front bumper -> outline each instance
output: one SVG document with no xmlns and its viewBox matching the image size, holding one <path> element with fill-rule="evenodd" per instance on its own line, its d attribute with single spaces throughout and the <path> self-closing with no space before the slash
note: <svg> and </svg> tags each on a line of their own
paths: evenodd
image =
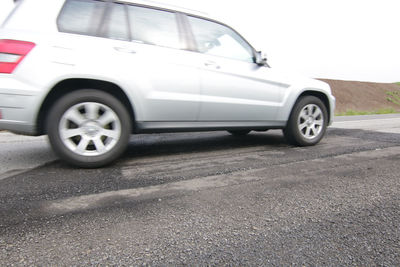
<svg viewBox="0 0 400 267">
<path fill-rule="evenodd" d="M 335 115 L 336 102 L 336 98 L 332 95 L 331 94 L 329 101 L 330 99 L 330 119 L 328 124 L 329 126 L 333 124 L 334 115 Z"/>
</svg>

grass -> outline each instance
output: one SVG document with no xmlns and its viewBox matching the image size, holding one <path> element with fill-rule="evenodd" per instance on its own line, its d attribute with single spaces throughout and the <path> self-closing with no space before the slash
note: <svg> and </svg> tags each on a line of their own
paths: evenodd
<svg viewBox="0 0 400 267">
<path fill-rule="evenodd" d="M 398 111 L 392 108 L 384 108 L 374 111 L 362 111 L 348 110 L 345 112 L 341 112 L 336 114 L 336 116 L 347 116 L 364 115 L 371 115 L 384 114 L 388 114 L 399 113 Z"/>
<path fill-rule="evenodd" d="M 390 102 L 400 106 L 400 91 L 390 91 L 386 92 L 386 95 L 389 97 L 385 98 Z"/>
</svg>

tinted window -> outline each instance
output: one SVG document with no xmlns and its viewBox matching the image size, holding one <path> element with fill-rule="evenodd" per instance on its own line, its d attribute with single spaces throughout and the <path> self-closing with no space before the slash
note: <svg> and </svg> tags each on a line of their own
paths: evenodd
<svg viewBox="0 0 400 267">
<path fill-rule="evenodd" d="M 134 6 L 128 6 L 128 10 L 131 32 L 131 36 L 134 41 L 149 44 L 179 49 L 184 48 L 180 39 L 178 26 L 175 14 L 170 12 Z"/>
<path fill-rule="evenodd" d="M 210 21 L 193 17 L 189 17 L 189 21 L 194 35 L 199 52 L 206 54 L 234 59 L 249 62 L 254 62 L 252 48 L 235 32 L 231 29 L 223 25 Z"/>
<path fill-rule="evenodd" d="M 105 24 L 105 30 L 104 35 L 109 38 L 121 40 L 129 40 L 129 36 L 127 16 L 125 6 L 121 4 L 113 4 L 109 14 L 104 24 Z"/>
<path fill-rule="evenodd" d="M 97 22 L 98 18 L 102 16 L 105 3 L 98 1 L 72 0 L 68 0 L 65 4 L 58 19 L 58 23 L 60 31 L 75 33 L 84 34 L 89 34 L 94 33 L 97 28 Z"/>
</svg>

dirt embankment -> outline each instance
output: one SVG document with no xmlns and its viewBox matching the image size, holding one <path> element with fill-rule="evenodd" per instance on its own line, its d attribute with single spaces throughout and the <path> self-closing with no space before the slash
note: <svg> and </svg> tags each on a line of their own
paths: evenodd
<svg viewBox="0 0 400 267">
<path fill-rule="evenodd" d="M 331 87 L 334 95 L 337 101 L 336 106 L 336 113 L 342 113 L 350 110 L 363 112 L 366 111 L 373 112 L 385 109 L 392 109 L 400 113 L 400 105 L 399 101 L 400 93 L 400 85 L 389 83 L 375 83 L 369 82 L 347 81 L 338 80 L 320 79 L 321 80 L 328 83 Z M 395 101 L 388 100 L 389 98 Z"/>
</svg>

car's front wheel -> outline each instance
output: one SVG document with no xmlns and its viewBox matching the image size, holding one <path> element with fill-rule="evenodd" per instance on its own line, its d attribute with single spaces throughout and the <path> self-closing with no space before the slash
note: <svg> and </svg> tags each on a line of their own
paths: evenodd
<svg viewBox="0 0 400 267">
<path fill-rule="evenodd" d="M 64 96 L 55 103 L 50 111 L 47 121 L 47 131 L 51 145 L 58 156 L 69 163 L 80 167 L 89 168 L 94 168 L 103 166 L 110 163 L 119 157 L 125 150 L 129 141 L 131 130 L 131 119 L 126 109 L 120 101 L 111 95 L 101 91 L 89 89 L 75 91 Z"/>
<path fill-rule="evenodd" d="M 317 144 L 323 137 L 326 131 L 328 120 L 327 109 L 324 103 L 318 98 L 314 96 L 305 96 L 298 100 L 293 109 L 286 127 L 283 131 L 288 142 L 294 145 L 303 146 L 309 146 Z"/>
</svg>

